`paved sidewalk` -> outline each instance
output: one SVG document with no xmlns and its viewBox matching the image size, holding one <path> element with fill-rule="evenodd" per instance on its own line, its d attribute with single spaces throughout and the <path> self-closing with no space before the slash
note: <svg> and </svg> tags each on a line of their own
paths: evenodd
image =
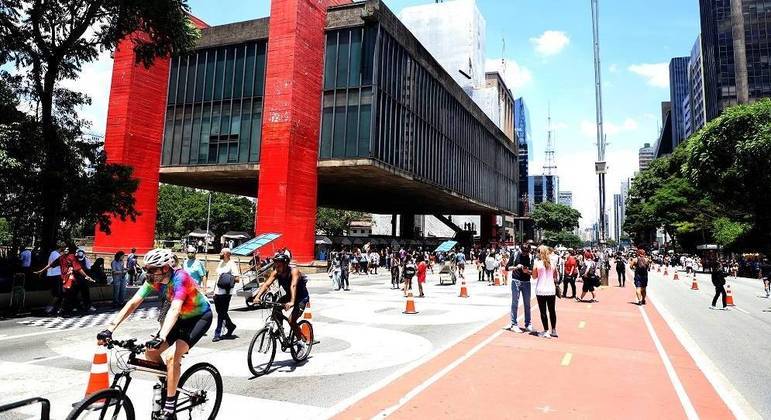
<svg viewBox="0 0 771 420">
<path fill-rule="evenodd" d="M 606 287 L 598 292 L 599 303 L 590 304 L 567 300 L 557 300 L 559 339 L 548 339 L 501 330 L 507 319 L 506 316 L 340 413 L 337 418 L 369 418 L 387 415 L 394 418 L 447 418 L 460 419 L 483 418 L 529 418 L 540 417 L 561 418 L 734 418 L 732 414 L 652 305 L 637 307 L 630 281 L 626 288 Z M 533 300 L 533 326 L 541 328 L 537 306 Z M 617 284 L 613 272 L 610 284 Z"/>
</svg>

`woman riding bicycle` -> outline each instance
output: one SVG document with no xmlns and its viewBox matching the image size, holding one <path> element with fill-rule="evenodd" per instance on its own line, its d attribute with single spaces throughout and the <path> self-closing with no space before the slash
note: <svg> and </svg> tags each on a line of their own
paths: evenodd
<svg viewBox="0 0 771 420">
<path fill-rule="evenodd" d="M 284 303 L 284 309 L 288 311 L 291 309 L 291 313 L 289 317 L 289 324 L 297 337 L 303 337 L 302 333 L 298 327 L 297 322 L 302 314 L 309 301 L 309 294 L 306 286 L 307 278 L 300 270 L 289 266 L 290 258 L 287 254 L 280 252 L 273 257 L 274 269 L 270 274 L 268 278 L 253 295 L 253 300 L 260 300 L 274 282 L 278 279 L 279 285 L 285 294 L 278 301 L 278 303 Z"/>
<path fill-rule="evenodd" d="M 113 331 L 130 315 L 139 307 L 145 298 L 154 292 L 165 294 L 169 307 L 159 331 L 153 339 L 148 342 L 145 356 L 148 360 L 158 363 L 162 362 L 161 353 L 173 345 L 175 346 L 174 352 L 166 355 L 164 362 L 167 369 L 167 394 L 162 419 L 173 419 L 176 403 L 177 387 L 180 376 L 182 358 L 206 333 L 212 322 L 212 313 L 207 299 L 199 290 L 196 283 L 184 269 L 177 267 L 174 254 L 169 249 L 153 249 L 144 256 L 144 267 L 146 271 L 146 281 L 131 299 L 114 318 L 108 328 L 97 335 L 98 344 L 104 345 L 111 339 Z"/>
</svg>

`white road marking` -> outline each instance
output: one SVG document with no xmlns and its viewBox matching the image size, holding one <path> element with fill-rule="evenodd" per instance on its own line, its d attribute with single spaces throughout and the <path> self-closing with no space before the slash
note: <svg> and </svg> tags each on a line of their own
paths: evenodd
<svg viewBox="0 0 771 420">
<path fill-rule="evenodd" d="M 695 341 L 680 324 L 670 312 L 660 303 L 655 300 L 651 300 L 653 304 L 679 341 L 692 357 L 696 364 L 713 386 L 718 394 L 723 400 L 736 418 L 745 419 L 762 419 L 762 418 L 731 383 L 714 364 L 711 360 L 701 349 Z"/>
<path fill-rule="evenodd" d="M 688 419 L 693 420 L 698 420 L 699 418 L 675 370 L 648 317 L 646 312 L 642 307 L 638 307 L 650 335 L 654 343 L 658 353 L 665 367 L 668 376 L 673 385 L 683 407 Z"/>
<path fill-rule="evenodd" d="M 56 333 L 68 331 L 71 329 L 51 329 L 53 330 L 48 330 L 31 333 L 23 334 L 12 336 L 0 337 L 0 341 L 12 340 L 15 339 L 28 337 Z"/>
<path fill-rule="evenodd" d="M 586 324 L 586 322 L 584 321 L 580 321 L 578 325 L 578 328 L 581 329 L 585 328 Z"/>
<path fill-rule="evenodd" d="M 735 306 L 731 308 L 732 310 L 734 309 L 746 314 L 750 314 L 751 313 L 739 307 L 735 307 Z"/>
<path fill-rule="evenodd" d="M 569 366 L 572 360 L 572 353 L 568 352 L 563 357 L 561 361 L 561 366 L 567 367 L 568 366 Z"/>
<path fill-rule="evenodd" d="M 547 414 L 551 412 L 555 412 L 558 410 L 554 410 L 554 409 L 547 405 L 548 406 L 541 407 L 537 407 L 535 408 L 545 414 Z"/>
<path fill-rule="evenodd" d="M 435 374 L 425 381 L 414 388 L 406 394 L 395 404 L 383 410 L 372 418 L 384 418 L 392 414 L 431 385 L 443 377 L 452 370 L 472 356 L 502 334 L 503 330 L 498 330 L 457 359 Z"/>
<path fill-rule="evenodd" d="M 57 356 L 52 356 L 43 358 L 33 359 L 25 362 L 21 362 L 21 364 L 33 364 L 35 363 L 48 361 L 63 358 L 68 356 L 62 355 L 55 355 Z"/>
</svg>

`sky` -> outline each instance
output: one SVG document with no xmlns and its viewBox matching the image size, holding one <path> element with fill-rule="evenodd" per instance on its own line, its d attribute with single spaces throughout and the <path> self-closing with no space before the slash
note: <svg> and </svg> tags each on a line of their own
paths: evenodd
<svg viewBox="0 0 771 420">
<path fill-rule="evenodd" d="M 505 39 L 506 81 L 516 97 L 524 97 L 530 112 L 534 159 L 530 167 L 530 174 L 542 173 L 547 132 L 547 109 L 551 110 L 552 126 L 555 132 L 557 173 L 560 177 L 560 189 L 573 192 L 574 207 L 583 213 L 581 226 L 589 226 L 598 219 L 597 177 L 594 173 L 594 162 L 597 158 L 591 12 L 589 0 L 477 0 L 477 5 L 486 21 L 486 57 L 496 63 L 500 60 Z M 608 164 L 607 187 L 608 214 L 612 214 L 612 193 L 619 193 L 621 181 L 632 176 L 638 168 L 637 153 L 644 143 L 655 144 L 661 124 L 660 103 L 669 99 L 668 62 L 673 56 L 688 56 L 700 29 L 698 0 L 600 0 L 600 34 L 605 130 L 609 144 L 606 150 Z M 93 105 L 84 110 L 84 116 L 94 122 L 92 132 L 104 133 L 112 63 L 109 54 L 103 54 L 98 61 L 85 66 L 80 80 L 71 84 L 92 97 Z M 245 1 L 239 0 L 189 0 L 193 14 L 212 25 L 248 20 L 269 15 L 270 0 Z M 384 0 L 396 14 L 405 7 L 430 3 L 435 0 Z"/>
</svg>

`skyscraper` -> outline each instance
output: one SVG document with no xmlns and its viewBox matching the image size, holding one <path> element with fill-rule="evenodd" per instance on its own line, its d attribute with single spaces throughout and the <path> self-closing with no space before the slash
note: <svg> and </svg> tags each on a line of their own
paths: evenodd
<svg viewBox="0 0 771 420">
<path fill-rule="evenodd" d="M 674 150 L 682 141 L 685 137 L 685 122 L 682 105 L 689 92 L 688 73 L 689 57 L 676 57 L 671 59 L 669 66 L 670 96 L 670 101 L 672 105 L 672 133 L 671 137 L 672 143 L 671 148 Z"/>
<path fill-rule="evenodd" d="M 616 242 L 620 242 L 621 235 L 622 235 L 624 219 L 624 200 L 622 194 L 614 194 L 613 199 L 614 206 L 613 207 L 613 237 Z"/>
<path fill-rule="evenodd" d="M 530 210 L 536 205 L 546 201 L 556 203 L 559 196 L 559 177 L 555 175 L 534 175 L 528 176 L 528 194 Z"/>
<path fill-rule="evenodd" d="M 531 133 L 529 111 L 525 103 L 524 99 L 521 97 L 515 100 L 514 107 L 514 119 L 515 131 L 519 144 L 519 166 L 520 182 L 519 180 L 520 202 L 520 215 L 524 215 L 527 202 L 524 196 L 528 191 L 529 165 L 533 158 L 529 151 L 532 151 L 532 137 Z"/>
<path fill-rule="evenodd" d="M 648 168 L 649 164 L 654 158 L 655 151 L 653 147 L 652 148 L 650 143 L 645 143 L 643 147 L 639 151 L 639 171 L 643 171 Z"/>
<path fill-rule="evenodd" d="M 701 38 L 704 72 L 704 85 L 707 121 L 717 117 L 725 108 L 740 103 L 747 103 L 771 95 L 771 10 L 770 0 L 700 0 L 701 30 Z"/>
<path fill-rule="evenodd" d="M 690 118 L 687 118 L 685 137 L 687 138 L 700 129 L 706 124 L 706 110 L 704 86 L 704 71 L 702 53 L 701 37 L 699 36 L 694 43 L 688 65 L 688 75 L 689 93 L 683 108 L 687 107 Z"/>
</svg>

